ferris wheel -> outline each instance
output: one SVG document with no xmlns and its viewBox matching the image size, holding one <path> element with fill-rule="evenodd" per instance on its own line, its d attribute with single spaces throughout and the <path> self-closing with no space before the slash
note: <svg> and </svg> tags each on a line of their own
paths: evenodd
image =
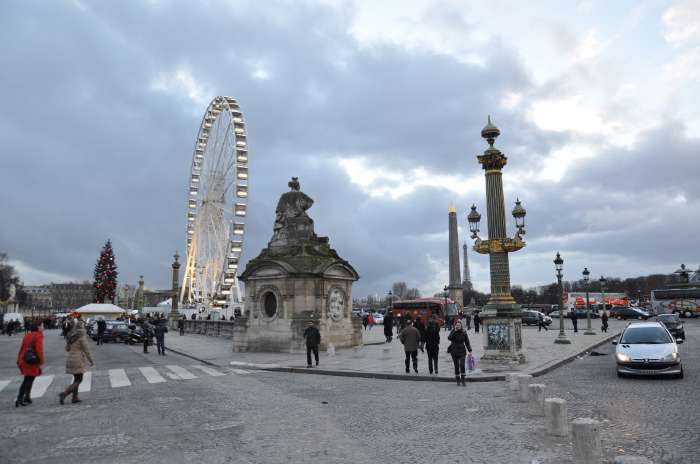
<svg viewBox="0 0 700 464">
<path fill-rule="evenodd" d="M 180 296 L 181 303 L 202 308 L 225 308 L 234 303 L 240 303 L 242 299 L 237 274 L 243 243 L 249 190 L 248 149 L 244 118 L 237 101 L 231 97 L 219 96 L 212 100 L 204 114 L 195 144 L 189 181 L 189 191 L 187 203 L 187 256 Z"/>
</svg>

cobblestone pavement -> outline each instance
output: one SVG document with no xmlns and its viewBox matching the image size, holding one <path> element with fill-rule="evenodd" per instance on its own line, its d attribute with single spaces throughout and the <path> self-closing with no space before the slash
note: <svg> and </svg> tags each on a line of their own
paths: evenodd
<svg viewBox="0 0 700 464">
<path fill-rule="evenodd" d="M 602 439 L 607 450 L 615 450 L 617 454 L 627 454 L 647 456 L 657 463 L 677 463 L 694 464 L 700 462 L 697 446 L 700 438 L 700 406 L 698 400 L 698 386 L 700 382 L 700 320 L 684 320 L 687 340 L 679 346 L 684 366 L 685 379 L 647 378 L 628 378 L 620 379 L 616 376 L 613 345 L 607 344 L 598 350 L 604 356 L 586 356 L 537 379 L 547 385 L 547 396 L 558 396 L 568 400 L 570 418 L 581 417 L 592 417 L 606 421 Z"/>
<path fill-rule="evenodd" d="M 214 376 L 192 368 L 193 360 L 172 354 L 165 357 L 140 354 L 135 347 L 90 344 L 99 362 L 92 390 L 82 394 L 83 404 L 59 406 L 54 397 L 61 385 L 57 382 L 30 406 L 16 409 L 11 400 L 17 384 L 0 393 L 0 463 L 162 463 L 368 463 L 385 462 L 573 464 L 570 440 L 546 437 L 543 419 L 527 416 L 525 404 L 512 402 L 505 382 L 473 383 L 461 388 L 449 383 L 408 382 L 258 371 L 245 375 L 215 367 L 222 375 Z M 699 413 L 694 399 L 699 367 L 696 357 L 700 331 L 700 321 L 687 323 L 688 342 L 682 346 L 686 372 L 685 380 L 617 379 L 611 356 L 584 357 L 537 379 L 547 385 L 548 396 L 560 396 L 569 400 L 569 418 L 593 416 L 608 421 L 603 431 L 607 458 L 626 452 L 654 457 L 654 462 L 694 463 Z M 14 361 L 20 338 L 0 339 L 0 380 L 17 375 Z M 194 373 L 196 378 L 149 383 L 139 367 L 151 367 L 165 377 L 173 364 Z M 48 371 L 58 376 L 63 364 L 62 342 L 55 332 L 47 334 Z M 133 385 L 122 388 L 110 388 L 105 371 L 123 369 Z"/>
<path fill-rule="evenodd" d="M 322 352 L 320 366 L 323 370 L 370 373 L 405 375 L 403 346 L 395 337 L 392 343 L 381 343 L 384 339 L 382 326 L 363 332 L 364 342 L 370 344 L 357 348 L 337 349 L 334 356 Z M 179 352 L 188 354 L 198 359 L 220 365 L 229 365 L 232 361 L 241 365 L 251 364 L 280 366 L 289 368 L 302 369 L 306 367 L 305 353 L 294 354 L 282 353 L 233 353 L 230 338 L 188 334 L 184 336 L 172 335 L 166 340 L 166 344 Z M 597 330 L 600 323 L 596 320 L 595 325 L 597 334 L 589 336 L 583 335 L 583 329 L 576 333 L 568 327 L 567 334 L 572 341 L 571 345 L 554 345 L 553 341 L 558 336 L 558 329 L 539 332 L 536 327 L 523 327 L 523 343 L 526 348 L 528 362 L 522 365 L 512 366 L 512 370 L 529 371 L 543 368 L 553 364 L 563 357 L 570 356 L 582 350 L 587 346 L 600 341 L 625 323 L 618 321 L 610 321 L 610 333 L 604 334 Z M 477 361 L 477 368 L 470 376 L 476 378 L 493 373 L 488 366 L 479 364 L 478 360 L 483 352 L 483 333 L 476 334 L 472 329 L 469 334 Z M 440 367 L 440 378 L 453 378 L 452 358 L 446 353 L 448 332 L 441 331 Z M 427 376 L 427 354 L 419 352 L 419 374 Z M 558 324 L 556 319 L 553 326 Z"/>
</svg>

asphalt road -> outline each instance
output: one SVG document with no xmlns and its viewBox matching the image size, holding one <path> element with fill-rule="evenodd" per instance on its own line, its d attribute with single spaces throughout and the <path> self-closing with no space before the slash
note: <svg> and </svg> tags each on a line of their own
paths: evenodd
<svg viewBox="0 0 700 464">
<path fill-rule="evenodd" d="M 9 463 L 308 463 L 394 463 L 417 462 L 446 463 L 572 463 L 570 440 L 547 438 L 542 420 L 528 417 L 525 405 L 511 402 L 505 382 L 471 384 L 461 388 L 448 383 L 391 381 L 201 367 L 194 360 L 171 353 L 163 358 L 154 353 L 142 354 L 142 347 L 110 344 L 99 347 L 90 342 L 97 363 L 88 391 L 81 394 L 84 403 L 59 405 L 56 394 L 69 383 L 69 376 L 63 373 L 64 359 L 63 342 L 55 330 L 46 334 L 47 364 L 44 377 L 54 376 L 44 394 L 27 407 L 15 408 L 13 402 L 19 385 L 15 360 L 20 338 L 0 337 L 0 381 L 11 380 L 0 393 L 0 463 Z M 548 394 L 568 398 L 571 417 L 594 416 L 606 421 L 604 441 L 608 457 L 625 452 L 659 458 L 654 462 L 693 462 L 699 427 L 695 393 L 700 367 L 696 357 L 700 334 L 700 321 L 691 322 L 688 329 L 688 341 L 683 347 L 686 376 L 685 380 L 617 379 L 611 355 L 582 358 L 541 378 L 547 384 Z"/>
</svg>

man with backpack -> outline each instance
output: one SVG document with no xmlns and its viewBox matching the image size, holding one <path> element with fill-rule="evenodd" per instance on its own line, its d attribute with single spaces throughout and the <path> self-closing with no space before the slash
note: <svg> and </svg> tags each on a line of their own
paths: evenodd
<svg viewBox="0 0 700 464">
<path fill-rule="evenodd" d="M 100 345 L 104 344 L 103 337 L 106 330 L 106 323 L 103 318 L 99 318 L 97 322 L 97 345 Z"/>
<path fill-rule="evenodd" d="M 155 335 L 158 352 L 159 355 L 165 355 L 164 340 L 165 333 L 169 332 L 168 331 L 165 321 L 161 319 L 160 323 L 156 324 L 154 331 Z"/>
</svg>

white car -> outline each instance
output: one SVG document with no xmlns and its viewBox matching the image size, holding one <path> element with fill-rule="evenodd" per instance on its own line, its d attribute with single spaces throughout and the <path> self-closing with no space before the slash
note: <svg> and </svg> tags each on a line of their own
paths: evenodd
<svg viewBox="0 0 700 464">
<path fill-rule="evenodd" d="M 383 324 L 384 320 L 384 315 L 381 315 L 383 314 L 376 312 L 378 313 L 373 313 L 373 316 L 375 324 Z"/>
<path fill-rule="evenodd" d="M 618 339 L 612 342 L 616 347 L 615 353 L 618 377 L 629 375 L 671 375 L 677 378 L 683 378 L 683 368 L 677 344 L 683 343 L 683 339 L 675 339 L 664 325 L 659 322 L 635 322 L 629 324 L 623 331 Z"/>
</svg>

